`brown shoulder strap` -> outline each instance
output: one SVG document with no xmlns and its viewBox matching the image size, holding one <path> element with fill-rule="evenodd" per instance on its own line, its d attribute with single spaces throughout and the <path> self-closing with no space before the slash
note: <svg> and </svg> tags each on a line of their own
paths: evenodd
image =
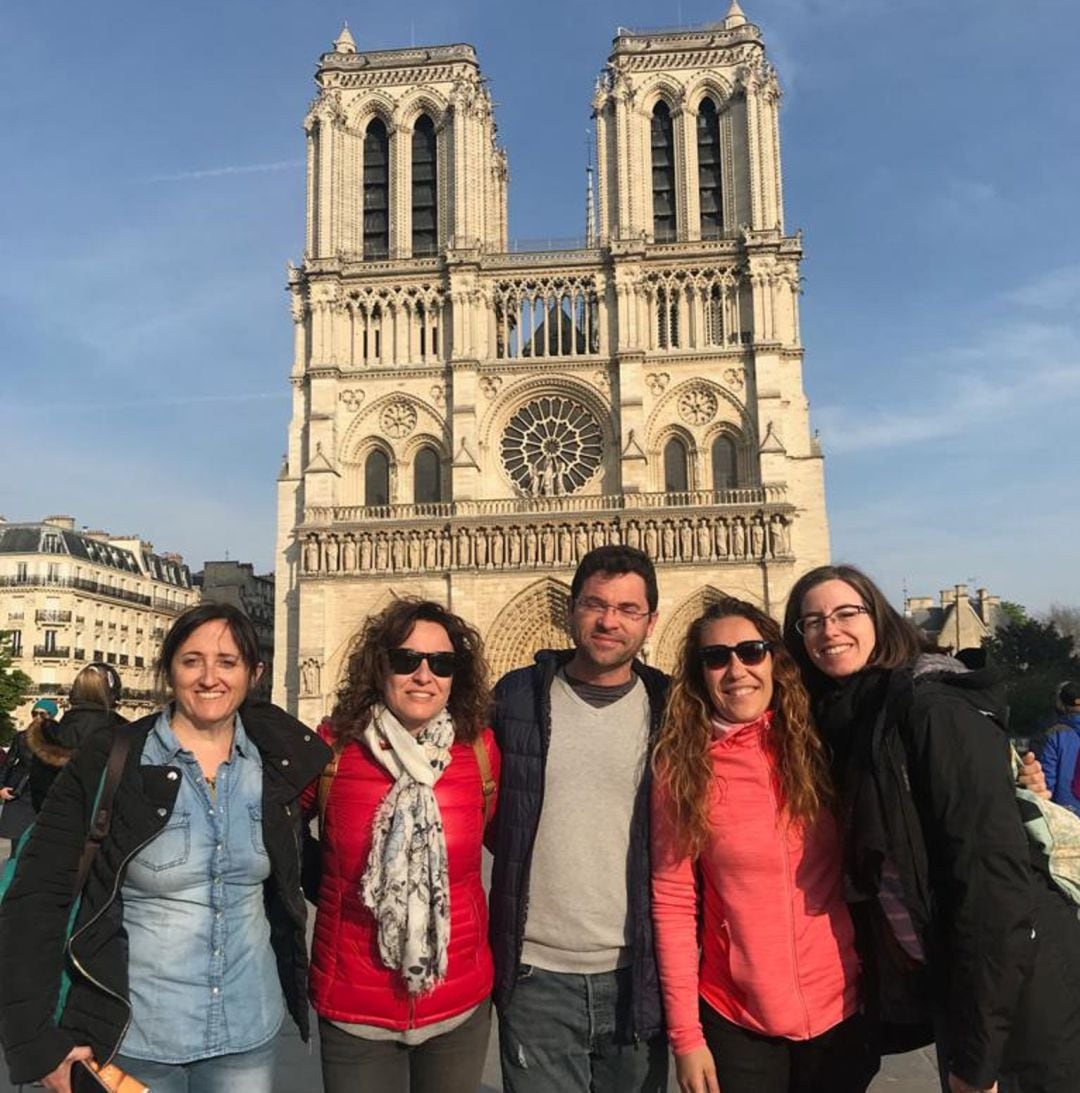
<svg viewBox="0 0 1080 1093">
<path fill-rule="evenodd" d="M 325 820 L 326 810 L 332 783 L 336 775 L 340 759 L 340 753 L 335 746 L 332 760 L 325 766 L 320 776 L 318 790 L 319 833 L 321 837 L 325 827 Z"/>
<path fill-rule="evenodd" d="M 86 884 L 92 863 L 99 847 L 109 833 L 111 822 L 113 801 L 122 776 L 128 753 L 131 736 L 127 725 L 116 727 L 110 747 L 107 763 L 96 798 L 90 827 L 79 862 L 73 892 L 77 898 Z"/>
<path fill-rule="evenodd" d="M 486 827 L 490 819 L 494 801 L 494 794 L 496 786 L 492 773 L 490 759 L 482 735 L 478 735 L 472 742 L 473 749 L 478 763 L 482 783 L 484 826 Z"/>
</svg>

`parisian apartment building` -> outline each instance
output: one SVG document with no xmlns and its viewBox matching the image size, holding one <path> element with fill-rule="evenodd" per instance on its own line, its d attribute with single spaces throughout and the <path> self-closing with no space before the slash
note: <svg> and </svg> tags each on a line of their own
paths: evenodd
<svg viewBox="0 0 1080 1093">
<path fill-rule="evenodd" d="M 13 712 L 17 725 L 27 722 L 33 701 L 42 696 L 65 698 L 75 676 L 86 664 L 96 661 L 115 665 L 125 686 L 121 712 L 130 717 L 141 716 L 156 707 L 153 663 L 164 634 L 177 615 L 200 599 L 189 569 L 178 554 L 156 553 L 151 544 L 137 537 L 114 535 L 98 530 L 77 530 L 73 516 L 49 516 L 36 523 L 0 522 L 0 624 L 15 666 L 31 678 L 33 685 L 23 705 Z"/>
<path fill-rule="evenodd" d="M 495 673 L 528 663 L 537 648 L 567 646 L 566 597 L 574 568 L 589 548 L 621 542 L 645 550 L 659 567 L 660 615 L 645 655 L 668 669 L 689 620 L 722 592 L 740 595 L 778 614 L 797 575 L 830 556 L 821 452 L 809 426 L 799 319 L 803 238 L 785 224 L 779 121 L 782 88 L 759 29 L 734 2 L 722 20 L 697 28 L 617 28 L 594 86 L 582 88 L 580 117 L 566 117 L 568 132 L 593 119 L 595 157 L 582 181 L 583 213 L 559 243 L 512 242 L 508 233 L 509 152 L 498 143 L 492 89 L 472 45 L 447 44 L 374 51 L 345 29 L 317 64 L 315 99 L 302 119 L 307 160 L 304 254 L 288 275 L 294 338 L 287 453 L 278 479 L 275 699 L 309 721 L 327 711 L 351 637 L 366 616 L 402 593 L 437 598 L 480 628 Z"/>
</svg>

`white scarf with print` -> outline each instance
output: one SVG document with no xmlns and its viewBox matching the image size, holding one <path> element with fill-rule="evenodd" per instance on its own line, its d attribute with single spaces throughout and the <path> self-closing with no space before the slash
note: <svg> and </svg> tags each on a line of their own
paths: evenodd
<svg viewBox="0 0 1080 1093">
<path fill-rule="evenodd" d="M 447 854 L 444 829 L 433 787 L 449 765 L 454 737 L 453 721 L 445 708 L 413 737 L 384 705 L 378 704 L 362 738 L 373 757 L 389 771 L 395 782 L 377 808 L 373 822 L 373 841 L 360 887 L 361 899 L 377 919 L 379 953 L 384 964 L 401 972 L 410 995 L 431 990 L 446 974 L 450 923 Z"/>
</svg>

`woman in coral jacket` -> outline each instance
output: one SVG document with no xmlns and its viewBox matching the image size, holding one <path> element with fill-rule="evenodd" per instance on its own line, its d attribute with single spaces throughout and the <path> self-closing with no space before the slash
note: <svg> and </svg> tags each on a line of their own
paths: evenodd
<svg viewBox="0 0 1080 1093">
<path fill-rule="evenodd" d="M 810 721 L 807 696 L 775 622 L 750 603 L 725 597 L 692 623 L 683 644 L 654 758 L 652 888 L 658 960 L 668 1028 L 680 1089 L 687 1093 L 863 1093 L 880 1065 L 857 1004 L 857 965 L 853 929 L 841 890 L 841 854 L 823 749 Z"/>
<path fill-rule="evenodd" d="M 418 1093 L 474 1093 L 480 1084 L 489 1034 L 493 967 L 480 865 L 487 799 L 498 776 L 498 753 L 490 729 L 484 729 L 489 707 L 488 671 L 477 631 L 437 603 L 403 598 L 368 620 L 355 640 L 333 714 L 318 730 L 337 753 L 336 770 L 324 798 L 320 882 L 311 971 L 311 998 L 319 1020 L 324 1089 L 329 1093 L 369 1089 Z M 304 803 L 313 812 L 317 793 L 310 787 Z"/>
</svg>

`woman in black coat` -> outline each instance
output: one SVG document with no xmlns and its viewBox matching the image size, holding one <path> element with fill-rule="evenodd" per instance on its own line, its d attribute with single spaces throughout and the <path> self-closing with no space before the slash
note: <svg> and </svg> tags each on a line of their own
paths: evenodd
<svg viewBox="0 0 1080 1093">
<path fill-rule="evenodd" d="M 33 756 L 29 769 L 29 789 L 34 812 L 40 811 L 46 795 L 55 778 L 83 744 L 99 729 L 114 727 L 127 721 L 115 710 L 122 697 L 122 684 L 118 672 L 110 664 L 94 662 L 86 666 L 77 674 L 69 693 L 69 707 L 58 721 L 48 719 L 34 722 L 26 731 L 27 743 Z"/>
<path fill-rule="evenodd" d="M 950 657 L 923 655 L 919 633 L 890 606 L 874 583 L 853 566 L 822 566 L 804 575 L 792 588 L 783 633 L 811 691 L 818 725 L 830 749 L 845 831 L 845 875 L 863 961 L 867 1008 L 879 1022 L 885 1051 L 904 1050 L 935 1039 L 944 1091 L 998 1091 L 998 1076 L 1013 1078 L 1024 1093 L 1075 1093 L 1080 1087 L 1080 929 L 1074 905 L 1052 883 L 1023 829 L 1012 779 L 1004 706 L 991 672 L 968 672 Z"/>
</svg>

